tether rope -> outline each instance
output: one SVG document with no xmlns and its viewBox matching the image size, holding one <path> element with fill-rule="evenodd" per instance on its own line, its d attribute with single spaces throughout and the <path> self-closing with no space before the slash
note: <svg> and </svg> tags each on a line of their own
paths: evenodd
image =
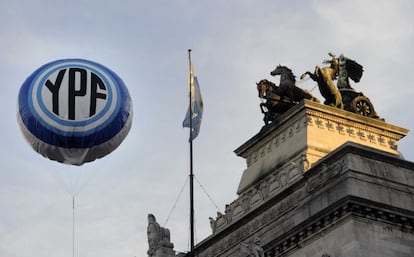
<svg viewBox="0 0 414 257">
<path fill-rule="evenodd" d="M 219 211 L 221 210 L 219 208 L 212 198 L 208 193 L 204 187 L 200 182 L 196 176 L 194 176 L 196 181 L 203 191 L 207 196 L 213 204 L 218 212 Z"/>
<path fill-rule="evenodd" d="M 186 185 L 187 185 L 189 178 L 187 177 L 184 184 L 181 189 L 178 196 L 175 201 L 173 206 L 169 213 L 169 214 L 163 226 L 165 227 L 169 220 L 172 214 L 176 207 L 179 200 L 180 199 Z"/>
<path fill-rule="evenodd" d="M 173 205 L 172 209 L 171 209 L 167 218 L 163 226 L 165 227 L 170 219 L 176 207 L 189 180 L 189 177 L 187 177 Z M 205 188 L 194 174 L 195 181 L 197 182 L 197 183 L 214 206 L 215 206 L 216 210 L 220 212 L 220 208 L 218 206 L 212 198 Z M 188 240 L 188 247 L 189 249 L 190 241 L 190 240 Z M 195 233 L 196 239 L 197 242 L 197 233 Z M 195 232 L 197 231 L 195 225 Z"/>
</svg>

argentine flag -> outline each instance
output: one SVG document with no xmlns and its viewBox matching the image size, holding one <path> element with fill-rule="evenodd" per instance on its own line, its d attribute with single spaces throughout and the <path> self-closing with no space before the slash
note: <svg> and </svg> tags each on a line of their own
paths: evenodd
<svg viewBox="0 0 414 257">
<path fill-rule="evenodd" d="M 193 75 L 193 69 L 191 69 L 190 74 L 190 84 L 191 104 L 191 108 L 189 105 L 189 107 L 185 116 L 183 123 L 183 127 L 188 127 L 188 128 L 192 127 L 191 137 L 190 139 L 191 141 L 197 137 L 198 136 L 201 124 L 203 111 L 203 102 L 197 77 Z M 190 107 L 192 112 L 192 118 L 190 121 Z M 190 126 L 190 122 L 192 122 L 192 126 Z"/>
</svg>

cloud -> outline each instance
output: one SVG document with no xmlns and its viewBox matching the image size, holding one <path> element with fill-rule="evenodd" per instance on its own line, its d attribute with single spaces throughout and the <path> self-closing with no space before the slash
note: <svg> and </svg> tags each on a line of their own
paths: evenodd
<svg viewBox="0 0 414 257">
<path fill-rule="evenodd" d="M 330 31 L 320 31 L 320 33 L 328 33 L 327 37 L 332 37 L 339 46 L 345 48 L 357 47 L 369 52 L 372 55 L 380 54 L 382 58 L 393 56 L 401 52 L 401 48 L 412 38 L 414 29 L 411 25 L 412 21 L 411 15 L 408 14 L 413 5 L 406 1 L 357 1 L 338 1 L 334 2 L 326 1 L 314 1 L 312 7 L 330 28 Z"/>
</svg>

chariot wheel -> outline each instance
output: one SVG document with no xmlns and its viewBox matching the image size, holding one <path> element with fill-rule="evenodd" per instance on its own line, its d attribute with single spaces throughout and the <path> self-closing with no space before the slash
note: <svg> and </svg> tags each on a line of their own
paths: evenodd
<svg viewBox="0 0 414 257">
<path fill-rule="evenodd" d="M 370 117 L 372 118 L 377 116 L 377 115 L 372 104 L 369 99 L 365 96 L 357 96 L 352 102 L 352 107 L 354 112 L 360 114 L 364 116 Z"/>
</svg>

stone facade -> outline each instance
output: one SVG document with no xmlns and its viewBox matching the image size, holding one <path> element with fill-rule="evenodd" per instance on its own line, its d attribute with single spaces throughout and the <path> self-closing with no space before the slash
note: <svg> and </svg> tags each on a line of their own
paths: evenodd
<svg viewBox="0 0 414 257">
<path fill-rule="evenodd" d="M 271 125 L 263 128 L 259 133 L 235 150 L 236 154 L 246 159 L 247 167 L 242 176 L 237 193 L 241 194 L 259 180 L 275 169 L 284 165 L 288 162 L 294 162 L 306 171 L 317 161 L 341 145 L 347 142 L 353 142 L 398 155 L 398 141 L 407 134 L 408 130 L 387 123 L 382 120 L 374 119 L 316 103 L 305 100 L 287 112 Z"/>
<path fill-rule="evenodd" d="M 403 257 L 414 256 L 414 164 L 387 153 L 352 143 L 347 143 L 323 159 L 278 193 L 270 197 L 257 208 L 252 210 L 236 221 L 230 224 L 224 229 L 218 231 L 196 246 L 196 255 L 202 257 L 227 256 L 245 256 L 240 251 L 240 244 L 259 238 L 266 257 L 286 256 L 309 257 L 319 257 L 324 254 L 340 257 L 392 256 Z"/>
<path fill-rule="evenodd" d="M 226 206 L 225 213 L 210 219 L 214 233 L 195 247 L 195 257 L 243 257 L 254 256 L 277 257 L 281 256 L 304 257 L 383 257 L 387 256 L 404 257 L 414 256 L 414 163 L 404 160 L 397 150 L 398 140 L 407 134 L 408 130 L 388 124 L 383 121 L 369 118 L 305 101 L 282 116 L 279 123 L 263 130 L 235 151 L 239 155 L 246 159 L 247 167 L 243 174 L 238 192 L 238 198 Z"/>
</svg>

